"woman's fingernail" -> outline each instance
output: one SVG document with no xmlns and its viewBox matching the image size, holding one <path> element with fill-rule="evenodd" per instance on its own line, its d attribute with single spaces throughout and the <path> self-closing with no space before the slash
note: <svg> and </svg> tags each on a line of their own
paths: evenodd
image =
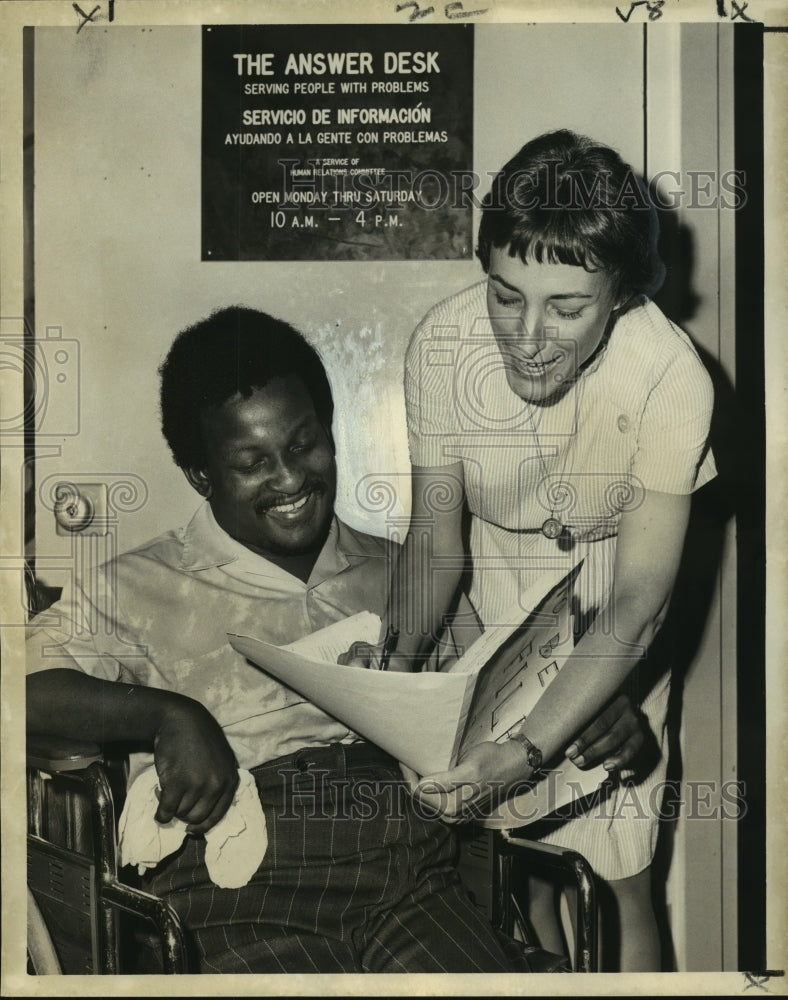
<svg viewBox="0 0 788 1000">
<path fill-rule="evenodd" d="M 585 764 L 585 759 L 583 755 L 579 755 L 571 758 L 577 766 L 581 766 Z"/>
<path fill-rule="evenodd" d="M 566 751 L 566 756 L 572 760 L 577 754 L 578 750 L 577 744 L 573 744 L 568 747 Z"/>
</svg>

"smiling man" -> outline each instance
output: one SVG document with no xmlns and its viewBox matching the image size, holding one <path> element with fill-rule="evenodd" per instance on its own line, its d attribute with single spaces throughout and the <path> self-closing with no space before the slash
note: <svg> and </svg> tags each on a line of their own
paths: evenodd
<svg viewBox="0 0 788 1000">
<path fill-rule="evenodd" d="M 320 358 L 289 325 L 252 310 L 231 307 L 180 333 L 161 368 L 162 427 L 176 462 L 206 501 L 185 528 L 168 532 L 106 566 L 89 590 L 78 587 L 53 609 L 63 621 L 59 629 L 32 626 L 28 647 L 29 728 L 86 738 L 142 741 L 151 747 L 161 789 L 157 820 L 184 819 L 194 835 L 147 876 L 146 888 L 169 899 L 189 930 L 201 972 L 507 971 L 510 966 L 489 924 L 476 914 L 456 874 L 452 834 L 441 822 L 418 815 L 403 791 L 397 762 L 248 662 L 227 642 L 227 631 L 251 633 L 283 645 L 362 609 L 382 613 L 388 575 L 386 542 L 351 529 L 334 516 L 336 470 L 331 425 L 334 404 Z M 237 784 L 239 767 L 252 770 L 264 810 L 269 844 L 262 865 L 241 889 L 218 889 L 208 877 L 203 836 L 227 811 Z M 354 810 L 354 788 L 364 783 L 364 819 Z M 133 759 L 133 777 L 152 761 L 138 755 Z"/>
<path fill-rule="evenodd" d="M 28 643 L 28 728 L 88 740 L 130 740 L 147 745 L 151 753 L 133 756 L 132 777 L 154 764 L 160 789 L 157 821 L 184 820 L 192 835 L 145 878 L 147 889 L 170 900 L 190 934 L 201 972 L 507 971 L 511 967 L 496 936 L 469 900 L 454 866 L 456 842 L 448 826 L 416 810 L 393 759 L 247 661 L 228 644 L 227 632 L 252 634 L 283 645 L 362 610 L 383 614 L 389 573 L 387 542 L 352 529 L 333 514 L 336 479 L 330 386 L 318 355 L 291 326 L 255 310 L 229 307 L 178 334 L 160 371 L 162 427 L 176 463 L 205 501 L 187 525 L 161 535 L 100 569 L 87 587 L 76 585 L 41 623 L 32 622 Z M 227 812 L 237 786 L 239 768 L 251 770 L 264 811 L 269 843 L 260 868 L 241 889 L 220 889 L 211 881 L 205 862 L 205 834 Z M 609 751 L 632 736 L 631 719 L 600 747 Z"/>
</svg>

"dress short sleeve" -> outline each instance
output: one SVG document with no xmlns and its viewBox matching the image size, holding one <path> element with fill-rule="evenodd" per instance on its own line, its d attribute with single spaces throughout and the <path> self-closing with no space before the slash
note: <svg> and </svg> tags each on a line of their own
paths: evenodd
<svg viewBox="0 0 788 1000">
<path fill-rule="evenodd" d="M 675 494 L 689 494 L 716 476 L 716 468 L 709 444 L 709 433 L 713 404 L 713 388 L 709 375 L 691 347 L 681 342 L 646 399 L 632 470 L 646 489 Z"/>
</svg>

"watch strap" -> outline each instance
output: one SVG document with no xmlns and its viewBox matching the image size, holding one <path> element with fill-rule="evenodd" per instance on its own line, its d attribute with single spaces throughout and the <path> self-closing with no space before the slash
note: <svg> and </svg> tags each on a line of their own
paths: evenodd
<svg viewBox="0 0 788 1000">
<path fill-rule="evenodd" d="M 527 757 L 528 763 L 534 772 L 540 771 L 543 765 L 543 756 L 541 751 L 525 734 L 521 725 L 510 732 L 509 738 L 517 742 L 524 747 L 527 753 Z"/>
</svg>

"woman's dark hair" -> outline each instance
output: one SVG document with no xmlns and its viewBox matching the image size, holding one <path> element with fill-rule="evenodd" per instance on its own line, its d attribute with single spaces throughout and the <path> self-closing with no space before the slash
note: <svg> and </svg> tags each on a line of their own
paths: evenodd
<svg viewBox="0 0 788 1000">
<path fill-rule="evenodd" d="M 204 413 L 238 394 L 248 399 L 254 389 L 264 387 L 272 379 L 295 375 L 301 379 L 311 398 L 319 420 L 330 431 L 333 412 L 333 400 L 330 385 L 320 357 L 301 335 L 288 324 L 261 311 L 234 306 L 222 309 L 179 333 L 159 369 L 162 430 L 177 464 L 183 468 L 202 468 L 205 460 L 201 418 Z"/>
<path fill-rule="evenodd" d="M 511 256 L 579 266 L 589 270 L 605 270 L 613 279 L 617 298 L 629 301 L 638 296 L 655 294 L 664 279 L 664 266 L 657 253 L 659 230 L 657 215 L 644 183 L 612 148 L 564 129 L 542 135 L 525 144 L 495 177 L 489 194 L 484 198 L 476 254 L 486 273 L 489 269 L 491 248 L 508 247 Z"/>
</svg>

